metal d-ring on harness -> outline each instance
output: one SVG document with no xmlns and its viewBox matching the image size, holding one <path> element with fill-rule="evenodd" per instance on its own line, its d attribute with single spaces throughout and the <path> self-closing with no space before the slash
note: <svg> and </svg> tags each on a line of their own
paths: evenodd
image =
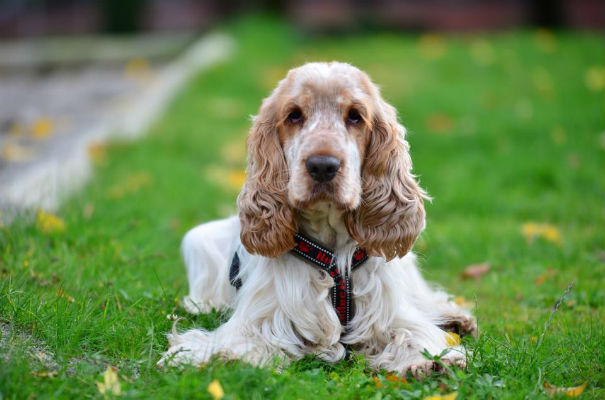
<svg viewBox="0 0 605 400">
<path fill-rule="evenodd" d="M 338 271 L 336 263 L 336 257 L 332 251 L 318 244 L 307 237 L 300 234 L 295 234 L 295 246 L 290 252 L 299 257 L 318 266 L 332 277 L 334 283 L 331 294 L 332 303 L 342 326 L 346 328 L 351 319 L 352 301 L 352 289 L 350 276 L 346 272 L 344 276 Z M 229 275 L 231 285 L 238 289 L 242 286 L 242 281 L 239 275 L 240 260 L 236 251 L 232 260 Z M 368 258 L 367 252 L 363 249 L 357 248 L 352 257 L 351 262 L 351 271 L 363 264 Z"/>
</svg>

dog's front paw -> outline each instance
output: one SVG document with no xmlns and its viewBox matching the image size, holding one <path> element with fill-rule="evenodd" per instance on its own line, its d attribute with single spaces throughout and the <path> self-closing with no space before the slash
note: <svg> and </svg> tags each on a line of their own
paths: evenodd
<svg viewBox="0 0 605 400">
<path fill-rule="evenodd" d="M 457 367 L 463 369 L 467 367 L 465 354 L 460 351 L 452 350 L 438 361 L 424 359 L 410 365 L 402 372 L 405 374 L 411 374 L 416 380 L 421 380 L 435 373 L 443 373 L 447 371 L 447 367 Z"/>
<path fill-rule="evenodd" d="M 215 309 L 214 305 L 207 301 L 196 299 L 188 295 L 183 300 L 183 308 L 189 313 L 194 315 L 211 313 L 213 309 Z"/>
<path fill-rule="evenodd" d="M 440 326 L 441 329 L 447 332 L 453 332 L 461 336 L 470 335 L 476 338 L 478 335 L 478 327 L 476 319 L 472 315 L 463 313 L 458 313 L 460 314 L 448 315 L 445 317 L 446 321 L 442 324 Z"/>
</svg>

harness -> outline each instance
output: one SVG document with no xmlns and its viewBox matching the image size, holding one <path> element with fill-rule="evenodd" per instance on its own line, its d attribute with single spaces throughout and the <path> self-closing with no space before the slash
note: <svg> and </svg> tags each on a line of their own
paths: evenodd
<svg viewBox="0 0 605 400">
<path fill-rule="evenodd" d="M 351 319 L 352 309 L 352 291 L 351 280 L 349 274 L 345 272 L 344 276 L 339 272 L 336 263 L 336 258 L 333 252 L 299 233 L 294 236 L 295 242 L 295 247 L 289 252 L 317 266 L 331 276 L 334 282 L 331 292 L 331 296 L 332 304 L 336 312 L 342 326 L 346 328 Z M 242 281 L 239 276 L 240 260 L 236 251 L 232 260 L 229 275 L 230 283 L 238 290 L 242 285 Z M 352 257 L 351 262 L 351 271 L 363 264 L 368 258 L 367 252 L 363 249 L 357 248 Z"/>
</svg>

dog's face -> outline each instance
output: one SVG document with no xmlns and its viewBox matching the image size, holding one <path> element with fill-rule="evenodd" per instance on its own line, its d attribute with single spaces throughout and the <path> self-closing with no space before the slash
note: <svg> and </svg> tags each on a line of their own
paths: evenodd
<svg viewBox="0 0 605 400">
<path fill-rule="evenodd" d="M 411 174 L 411 166 L 404 128 L 398 123 L 395 110 L 381 99 L 378 89 L 361 70 L 344 63 L 311 63 L 292 70 L 264 102 L 255 121 L 248 140 L 249 162 L 247 179 L 238 201 L 242 230 L 240 239 L 249 252 L 274 257 L 292 249 L 293 237 L 297 230 L 295 210 L 306 210 L 319 202 L 330 202 L 345 212 L 345 223 L 351 237 L 372 254 L 391 258 L 405 255 L 424 226 L 423 193 Z"/>
<path fill-rule="evenodd" d="M 279 87 L 280 96 L 277 123 L 277 130 L 288 168 L 289 176 L 287 195 L 289 206 L 299 209 L 306 209 L 319 201 L 331 202 L 343 210 L 352 210 L 358 207 L 361 199 L 361 166 L 368 140 L 371 133 L 370 127 L 371 97 L 369 82 L 362 72 L 346 64 L 315 64 L 292 70 Z"/>
</svg>

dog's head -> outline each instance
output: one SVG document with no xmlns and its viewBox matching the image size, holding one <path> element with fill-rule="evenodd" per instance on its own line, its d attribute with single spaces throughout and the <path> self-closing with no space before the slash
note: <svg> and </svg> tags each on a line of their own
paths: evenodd
<svg viewBox="0 0 605 400">
<path fill-rule="evenodd" d="M 371 254 L 391 258 L 405 255 L 425 226 L 424 195 L 411 173 L 411 163 L 404 127 L 397 122 L 396 110 L 382 99 L 378 89 L 362 71 L 350 65 L 342 63 L 310 63 L 290 71 L 273 92 L 263 103 L 248 138 L 249 162 L 246 181 L 238 199 L 239 216 L 241 221 L 241 241 L 249 252 L 273 258 L 294 247 L 294 235 L 297 231 L 295 209 L 304 210 L 319 202 L 330 202 L 345 212 L 345 223 L 351 237 Z"/>
</svg>

